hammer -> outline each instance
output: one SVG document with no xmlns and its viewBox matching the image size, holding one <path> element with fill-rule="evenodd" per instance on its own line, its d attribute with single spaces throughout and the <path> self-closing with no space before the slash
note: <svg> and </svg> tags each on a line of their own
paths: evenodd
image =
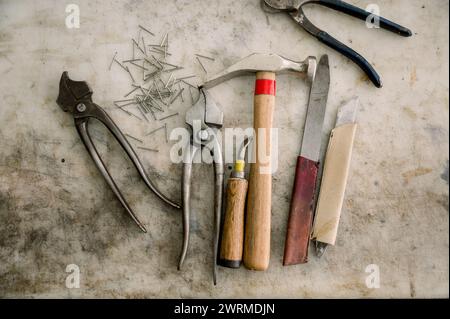
<svg viewBox="0 0 450 319">
<path fill-rule="evenodd" d="M 275 54 L 260 54 L 256 53 L 248 56 L 219 73 L 208 78 L 201 86 L 205 89 L 213 87 L 227 80 L 237 76 L 256 73 L 254 97 L 254 128 L 255 162 L 251 164 L 247 205 L 247 213 L 245 225 L 245 232 L 243 260 L 245 267 L 252 270 L 266 270 L 269 264 L 270 254 L 271 210 L 272 176 L 271 167 L 271 131 L 273 123 L 273 115 L 275 103 L 275 91 L 276 87 L 275 74 L 280 73 L 293 72 L 307 75 L 307 78 L 311 83 L 315 73 L 316 61 L 315 57 L 309 57 L 300 63 L 287 59 Z M 259 158 L 262 151 L 264 158 Z"/>
</svg>

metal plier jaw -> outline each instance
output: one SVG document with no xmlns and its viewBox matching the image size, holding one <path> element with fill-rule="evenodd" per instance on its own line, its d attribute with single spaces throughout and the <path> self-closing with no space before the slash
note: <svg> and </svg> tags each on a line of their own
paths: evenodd
<svg viewBox="0 0 450 319">
<path fill-rule="evenodd" d="M 117 126 L 102 108 L 92 101 L 92 91 L 86 82 L 82 81 L 74 81 L 69 78 L 66 70 L 61 76 L 59 92 L 57 103 L 65 112 L 69 112 L 73 115 L 77 130 L 90 155 L 103 176 L 123 206 L 131 217 L 143 232 L 147 230 L 130 207 L 112 178 L 102 160 L 88 132 L 88 123 L 91 118 L 95 119 L 103 123 L 117 140 L 131 160 L 149 189 L 165 202 L 175 208 L 181 208 L 179 204 L 171 200 L 162 194 L 151 181 L 147 175 L 143 166 L 130 144 Z"/>
<path fill-rule="evenodd" d="M 191 192 L 192 166 L 195 156 L 198 151 L 206 150 L 210 153 L 215 173 L 214 206 L 214 233 L 213 254 L 214 258 L 213 273 L 213 280 L 215 285 L 217 281 L 217 262 L 219 239 L 223 190 L 223 177 L 224 173 L 222 153 L 220 140 L 217 135 L 218 130 L 223 126 L 223 113 L 217 106 L 208 92 L 200 88 L 200 95 L 198 101 L 186 112 L 186 123 L 191 134 L 189 143 L 184 150 L 183 166 L 182 195 L 183 217 L 183 241 L 182 250 L 178 266 L 180 270 L 187 255 L 190 233 L 190 202 Z"/>
<path fill-rule="evenodd" d="M 340 53 L 351 60 L 361 68 L 376 87 L 382 87 L 381 78 L 371 64 L 361 55 L 316 26 L 308 19 L 304 13 L 303 8 L 305 5 L 312 4 L 321 5 L 365 21 L 372 20 L 379 22 L 379 27 L 404 37 L 410 37 L 412 34 L 411 30 L 398 24 L 340 0 L 261 0 L 263 10 L 269 13 L 286 12 L 293 18 L 296 23 L 317 39 L 324 44 Z"/>
</svg>

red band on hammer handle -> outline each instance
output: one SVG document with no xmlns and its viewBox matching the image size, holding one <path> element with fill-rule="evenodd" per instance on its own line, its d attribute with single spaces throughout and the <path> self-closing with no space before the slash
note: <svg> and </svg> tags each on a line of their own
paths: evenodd
<svg viewBox="0 0 450 319">
<path fill-rule="evenodd" d="M 276 89 L 276 82 L 275 80 L 265 79 L 257 79 L 255 83 L 255 95 L 275 95 Z"/>
</svg>

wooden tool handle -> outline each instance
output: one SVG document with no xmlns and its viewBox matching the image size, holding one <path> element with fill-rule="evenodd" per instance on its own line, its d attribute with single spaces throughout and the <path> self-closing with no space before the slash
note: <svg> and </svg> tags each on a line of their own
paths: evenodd
<svg viewBox="0 0 450 319">
<path fill-rule="evenodd" d="M 269 264 L 270 254 L 271 207 L 271 190 L 272 186 L 271 165 L 270 159 L 271 151 L 270 135 L 273 121 L 273 115 L 275 100 L 275 73 L 269 72 L 257 72 L 256 77 L 254 104 L 255 154 L 255 163 L 251 164 L 249 183 L 249 191 L 247 203 L 247 213 L 245 229 L 244 258 L 244 264 L 246 268 L 253 270 L 266 270 Z"/>
<path fill-rule="evenodd" d="M 242 178 L 231 178 L 228 180 L 227 191 L 227 198 L 226 209 L 222 234 L 220 255 L 219 264 L 226 267 L 233 268 L 239 268 L 241 263 L 243 254 L 244 232 L 244 217 L 246 194 L 247 196 L 248 183 L 246 179 Z"/>
<path fill-rule="evenodd" d="M 308 258 L 308 250 L 311 226 L 313 218 L 314 192 L 315 192 L 317 174 L 318 170 L 318 163 L 305 158 L 299 155 L 297 162 L 296 172 L 292 196 L 285 245 L 283 265 L 293 265 L 307 262 Z"/>
</svg>

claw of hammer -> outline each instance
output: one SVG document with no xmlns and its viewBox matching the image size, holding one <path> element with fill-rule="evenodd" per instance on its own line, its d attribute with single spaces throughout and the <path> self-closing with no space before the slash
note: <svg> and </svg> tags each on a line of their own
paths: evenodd
<svg viewBox="0 0 450 319">
<path fill-rule="evenodd" d="M 311 63 L 315 63 L 315 57 L 309 57 L 302 61 L 298 62 L 288 59 L 276 54 L 268 53 L 254 53 L 246 57 L 219 73 L 207 78 L 207 80 L 200 86 L 206 89 L 213 87 L 221 83 L 237 76 L 256 73 L 257 72 L 264 71 L 276 73 L 285 73 L 290 72 L 297 73 L 307 73 L 308 76 L 311 76 L 310 71 L 315 68 L 311 68 Z"/>
</svg>

